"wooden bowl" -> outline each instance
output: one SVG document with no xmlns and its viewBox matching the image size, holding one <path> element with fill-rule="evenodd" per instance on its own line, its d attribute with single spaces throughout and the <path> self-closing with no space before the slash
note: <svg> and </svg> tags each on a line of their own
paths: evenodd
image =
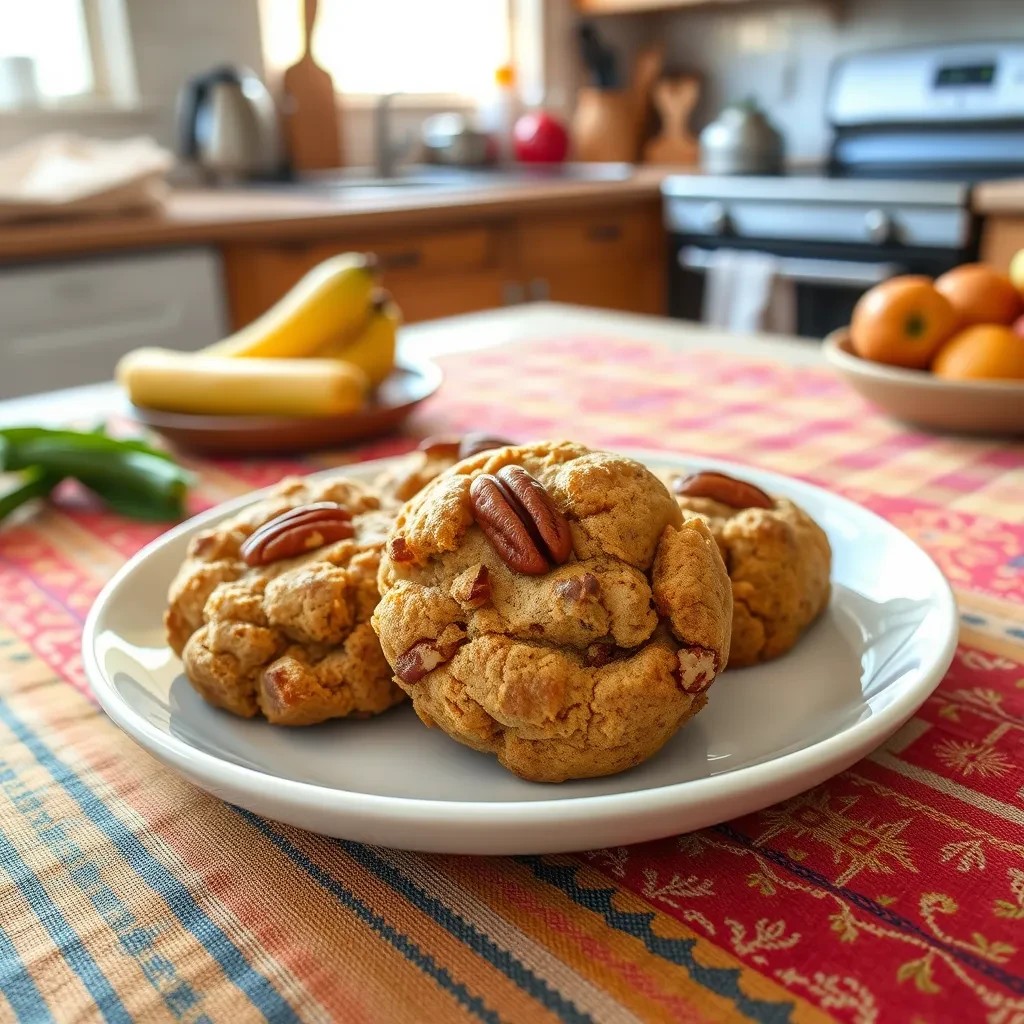
<svg viewBox="0 0 1024 1024">
<path fill-rule="evenodd" d="M 144 425 L 160 434 L 174 446 L 195 453 L 225 455 L 251 455 L 309 451 L 340 446 L 355 441 L 385 434 L 395 429 L 417 405 L 433 394 L 442 383 L 441 369 L 430 361 L 399 363 L 388 378 L 379 386 L 366 406 L 353 413 L 334 417 L 221 416 L 179 413 L 132 406 L 134 416 Z"/>
<path fill-rule="evenodd" d="M 913 425 L 936 431 L 979 434 L 1004 435 L 1024 434 L 1024 382 L 992 380 L 956 381 L 939 378 L 926 371 L 899 368 L 863 359 L 853 352 L 848 329 L 843 328 L 833 332 L 825 339 L 824 352 L 826 359 L 859 394 L 894 417 Z"/>
</svg>

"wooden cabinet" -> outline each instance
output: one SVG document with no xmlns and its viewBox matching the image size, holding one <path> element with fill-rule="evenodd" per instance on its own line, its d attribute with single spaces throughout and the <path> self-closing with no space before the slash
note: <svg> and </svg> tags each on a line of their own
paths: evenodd
<svg viewBox="0 0 1024 1024">
<path fill-rule="evenodd" d="M 664 278 L 665 250 L 659 199 L 651 199 L 616 205 L 600 204 L 569 214 L 542 211 L 497 215 L 480 223 L 448 228 L 353 233 L 335 238 L 295 242 L 239 243 L 224 247 L 223 256 L 232 326 L 244 326 L 272 305 L 313 266 L 336 253 L 355 250 L 374 252 L 380 262 L 383 283 L 401 306 L 407 323 L 528 301 L 546 299 L 638 312 L 661 313 L 666 309 Z"/>
<path fill-rule="evenodd" d="M 665 248 L 658 206 L 636 206 L 539 220 L 525 220 L 518 225 L 517 242 L 518 260 L 525 278 L 527 298 L 544 299 L 642 313 L 665 313 Z"/>
</svg>

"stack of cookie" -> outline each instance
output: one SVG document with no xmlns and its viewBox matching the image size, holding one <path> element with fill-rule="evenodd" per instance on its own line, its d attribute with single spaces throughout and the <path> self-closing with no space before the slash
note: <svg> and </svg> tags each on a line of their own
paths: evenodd
<svg viewBox="0 0 1024 1024">
<path fill-rule="evenodd" d="M 352 480 L 286 481 L 260 502 L 196 537 L 169 593 L 167 636 L 197 691 L 211 703 L 237 714 L 288 726 L 374 715 L 408 696 L 420 720 L 473 749 L 491 754 L 523 779 L 551 782 L 613 774 L 645 761 L 706 704 L 708 689 L 728 663 L 749 664 L 783 653 L 828 601 L 829 553 L 823 532 L 795 506 L 741 482 L 709 473 L 671 482 L 676 494 L 639 462 L 567 442 L 512 445 L 495 438 L 433 439 L 372 488 Z"/>
</svg>

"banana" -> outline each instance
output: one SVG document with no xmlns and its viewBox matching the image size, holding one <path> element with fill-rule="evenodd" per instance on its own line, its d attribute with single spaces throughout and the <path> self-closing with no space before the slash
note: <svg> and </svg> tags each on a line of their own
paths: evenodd
<svg viewBox="0 0 1024 1024">
<path fill-rule="evenodd" d="M 349 253 L 329 258 L 312 269 L 284 296 L 272 307 L 246 327 L 201 351 L 209 355 L 254 358 L 296 358 L 312 355 L 332 339 L 358 332 L 367 319 L 372 294 L 376 284 L 376 263 L 371 255 Z"/>
<path fill-rule="evenodd" d="M 134 404 L 154 409 L 188 413 L 222 415 L 271 415 L 309 417 L 328 417 L 354 412 L 362 406 L 370 387 L 366 374 L 359 368 L 337 359 L 237 358 L 196 353 L 185 353 L 155 348 L 140 348 L 128 354 L 118 364 L 116 376 Z"/>
<path fill-rule="evenodd" d="M 401 322 L 401 312 L 387 292 L 379 291 L 374 297 L 369 319 L 359 334 L 352 338 L 337 338 L 322 349 L 316 354 L 341 360 L 357 367 L 365 372 L 372 386 L 377 387 L 394 369 L 398 327 Z"/>
</svg>

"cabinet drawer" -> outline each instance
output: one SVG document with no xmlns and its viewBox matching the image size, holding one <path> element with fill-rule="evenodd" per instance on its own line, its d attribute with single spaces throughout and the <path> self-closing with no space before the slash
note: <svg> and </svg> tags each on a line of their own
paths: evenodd
<svg viewBox="0 0 1024 1024">
<path fill-rule="evenodd" d="M 383 274 L 400 271 L 430 272 L 483 269 L 493 265 L 496 257 L 496 245 L 493 233 L 483 228 L 420 234 L 385 235 L 351 239 L 341 243 L 318 244 L 310 247 L 307 254 L 314 263 L 340 252 L 355 250 L 371 252 L 377 256 Z"/>
<path fill-rule="evenodd" d="M 523 220 L 518 229 L 519 256 L 525 266 L 540 270 L 574 264 L 593 264 L 616 260 L 649 257 L 656 252 L 660 254 L 661 228 L 656 214 L 643 206 L 541 220 Z"/>
</svg>

